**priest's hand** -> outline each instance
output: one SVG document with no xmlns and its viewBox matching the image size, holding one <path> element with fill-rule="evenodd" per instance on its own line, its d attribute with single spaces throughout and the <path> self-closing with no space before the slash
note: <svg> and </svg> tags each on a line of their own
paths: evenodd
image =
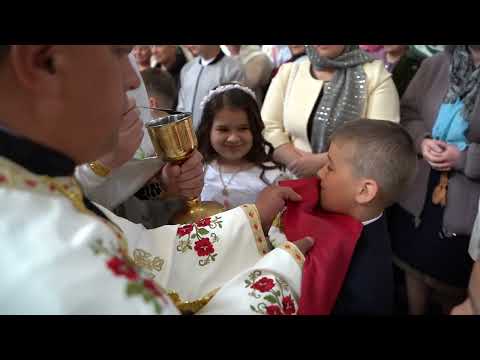
<svg viewBox="0 0 480 360">
<path fill-rule="evenodd" d="M 286 201 L 293 201 L 297 202 L 302 200 L 301 196 L 299 195 L 293 190 L 291 188 L 278 186 L 269 186 L 262 191 L 257 197 L 256 204 L 261 220 L 263 230 L 265 234 L 268 234 L 270 228 L 276 216 L 282 211 L 286 204 Z"/>
<path fill-rule="evenodd" d="M 179 165 L 167 164 L 162 169 L 160 178 L 162 186 L 167 192 L 174 194 L 183 196 L 187 198 L 192 198 L 199 197 L 203 188 L 204 180 L 203 157 L 196 149 L 193 154 L 185 163 L 180 166 Z"/>
<path fill-rule="evenodd" d="M 144 135 L 144 125 L 140 118 L 140 114 L 138 109 L 136 109 L 136 103 L 134 98 L 128 98 L 128 111 L 124 114 L 122 123 L 121 124 L 118 136 L 118 144 L 114 150 L 98 159 L 99 162 L 106 167 L 111 170 L 118 168 L 133 158 L 133 157 L 140 146 Z"/>
</svg>

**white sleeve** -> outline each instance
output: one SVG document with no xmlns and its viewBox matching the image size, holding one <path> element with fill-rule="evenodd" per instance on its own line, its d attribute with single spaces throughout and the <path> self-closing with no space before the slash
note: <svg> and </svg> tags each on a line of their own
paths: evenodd
<svg viewBox="0 0 480 360">
<path fill-rule="evenodd" d="M 75 176 L 81 185 L 87 197 L 91 200 L 111 210 L 118 206 L 134 194 L 145 185 L 147 181 L 153 177 L 160 170 L 163 165 L 163 160 L 156 158 L 141 160 L 131 160 L 121 167 L 114 170 L 107 178 L 102 178 L 94 174 L 86 164 L 76 168 Z"/>
</svg>

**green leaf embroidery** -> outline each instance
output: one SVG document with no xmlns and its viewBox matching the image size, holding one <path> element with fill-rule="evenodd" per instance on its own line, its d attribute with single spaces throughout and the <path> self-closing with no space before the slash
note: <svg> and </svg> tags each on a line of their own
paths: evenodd
<svg viewBox="0 0 480 360">
<path fill-rule="evenodd" d="M 198 233 L 203 236 L 206 235 L 210 234 L 209 233 L 208 230 L 201 228 L 199 230 L 198 228 Z"/>
<path fill-rule="evenodd" d="M 138 294 L 142 294 L 144 289 L 143 286 L 143 284 L 135 282 L 132 282 L 127 285 L 127 296 L 133 296 Z"/>
<path fill-rule="evenodd" d="M 265 300 L 270 302 L 271 303 L 277 303 L 277 299 L 272 295 L 268 295 L 264 297 Z"/>
</svg>

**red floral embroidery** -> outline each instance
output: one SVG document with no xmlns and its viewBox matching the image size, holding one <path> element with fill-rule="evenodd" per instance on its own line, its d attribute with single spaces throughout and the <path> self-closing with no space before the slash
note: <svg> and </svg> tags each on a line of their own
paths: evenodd
<svg viewBox="0 0 480 360">
<path fill-rule="evenodd" d="M 285 297 L 282 300 L 283 312 L 287 315 L 291 315 L 295 313 L 295 305 L 293 300 L 291 296 L 290 295 Z"/>
<path fill-rule="evenodd" d="M 210 225 L 211 223 L 211 218 L 206 218 L 201 220 L 197 222 L 196 221 L 196 225 L 199 227 L 206 227 Z"/>
<path fill-rule="evenodd" d="M 255 299 L 255 303 L 250 304 L 250 309 L 256 313 L 266 315 L 295 315 L 297 310 L 295 301 L 287 283 L 283 280 L 277 277 L 271 278 L 262 275 L 262 271 L 258 270 L 255 270 L 248 275 L 248 279 L 245 279 L 245 288 L 252 288 L 248 295 Z"/>
<path fill-rule="evenodd" d="M 268 315 L 282 315 L 282 313 L 280 307 L 276 305 L 270 305 L 266 307 L 267 316 Z"/>
<path fill-rule="evenodd" d="M 215 251 L 213 246 L 209 239 L 207 238 L 203 238 L 195 242 L 194 250 L 197 252 L 198 256 L 207 256 L 211 254 Z"/>
<path fill-rule="evenodd" d="M 267 292 L 271 290 L 275 285 L 273 280 L 265 277 L 263 277 L 252 285 L 251 288 L 252 288 L 261 292 Z"/>
<path fill-rule="evenodd" d="M 144 286 L 154 294 L 157 296 L 162 296 L 162 294 L 161 294 L 153 281 L 149 279 L 145 279 L 143 282 Z"/>
<path fill-rule="evenodd" d="M 33 180 L 25 180 L 25 184 L 32 188 L 37 186 L 37 182 Z"/>
<path fill-rule="evenodd" d="M 182 237 L 186 235 L 188 235 L 192 232 L 194 228 L 193 225 L 189 224 L 178 228 L 177 232 L 177 236 Z"/>
<path fill-rule="evenodd" d="M 222 218 L 218 216 L 212 217 L 214 218 L 209 217 L 196 222 L 196 223 L 184 225 L 177 230 L 177 251 L 181 253 L 185 253 L 192 250 L 196 252 L 199 258 L 197 263 L 201 266 L 205 266 L 214 261 L 218 254 L 215 251 L 215 243 L 218 243 L 220 239 L 216 233 L 218 229 L 222 229 Z"/>
<path fill-rule="evenodd" d="M 5 182 L 7 180 L 6 176 L 2 175 L 0 175 L 0 183 Z"/>
<path fill-rule="evenodd" d="M 107 266 L 111 269 L 114 274 L 118 276 L 122 276 L 122 275 L 128 278 L 129 280 L 134 281 L 138 279 L 138 273 L 123 260 L 117 257 L 113 257 L 107 262 Z"/>
</svg>

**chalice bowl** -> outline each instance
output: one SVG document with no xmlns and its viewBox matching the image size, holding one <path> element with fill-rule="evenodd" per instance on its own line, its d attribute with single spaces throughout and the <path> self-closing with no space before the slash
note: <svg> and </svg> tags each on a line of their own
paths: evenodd
<svg viewBox="0 0 480 360">
<path fill-rule="evenodd" d="M 159 117 L 154 116 L 154 120 L 150 121 L 146 126 L 157 156 L 162 157 L 164 161 L 177 165 L 181 165 L 190 158 L 195 150 L 198 148 L 198 141 L 193 126 L 192 114 L 159 109 L 161 111 L 156 113 L 152 110 L 152 115 L 163 114 Z M 175 214 L 171 220 L 171 224 L 185 224 L 192 223 L 225 211 L 225 208 L 217 202 L 202 202 L 198 198 L 191 198 L 186 200 L 186 211 Z"/>
</svg>

